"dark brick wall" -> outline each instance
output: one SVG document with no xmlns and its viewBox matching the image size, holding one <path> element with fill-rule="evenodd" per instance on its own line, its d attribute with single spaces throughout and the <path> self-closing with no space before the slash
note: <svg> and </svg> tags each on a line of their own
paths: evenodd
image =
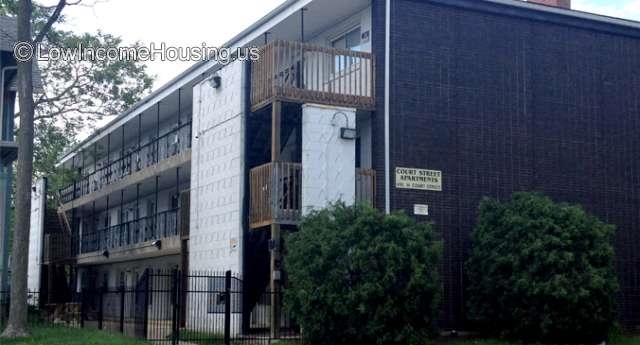
<svg viewBox="0 0 640 345">
<path fill-rule="evenodd" d="M 469 234 L 474 225 L 479 200 L 484 196 L 506 199 L 515 191 L 532 190 L 544 192 L 555 200 L 581 204 L 602 219 L 618 226 L 615 242 L 620 285 L 620 320 L 627 325 L 640 325 L 640 39 L 610 31 L 565 25 L 558 16 L 555 23 L 540 21 L 544 14 L 536 13 L 530 18 L 496 13 L 437 4 L 431 1 L 394 0 L 392 5 L 391 138 L 391 168 L 399 166 L 443 170 L 443 192 L 429 192 L 391 189 L 392 207 L 412 213 L 414 203 L 429 204 L 431 215 L 427 219 L 434 222 L 444 241 L 442 326 L 446 328 L 464 327 L 464 264 L 469 246 Z M 384 0 L 373 0 L 373 40 L 378 66 L 378 108 L 375 118 L 374 164 L 379 173 L 377 205 L 384 206 L 383 84 L 384 68 Z"/>
</svg>

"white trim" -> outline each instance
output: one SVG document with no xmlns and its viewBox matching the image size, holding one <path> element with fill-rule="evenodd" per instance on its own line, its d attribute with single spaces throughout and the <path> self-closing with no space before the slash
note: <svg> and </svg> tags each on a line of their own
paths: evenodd
<svg viewBox="0 0 640 345">
<path fill-rule="evenodd" d="M 391 188 L 390 183 L 391 180 L 390 175 L 390 135 L 389 131 L 390 121 L 390 102 L 389 98 L 390 94 L 390 36 L 391 27 L 390 23 L 391 17 L 391 0 L 386 0 L 385 19 L 385 64 L 384 109 L 384 143 L 385 165 L 385 211 L 388 215 L 391 211 L 390 192 Z"/>
</svg>

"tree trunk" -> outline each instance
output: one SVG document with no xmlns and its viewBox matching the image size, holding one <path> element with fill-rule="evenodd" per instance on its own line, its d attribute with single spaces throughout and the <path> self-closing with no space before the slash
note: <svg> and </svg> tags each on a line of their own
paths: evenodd
<svg viewBox="0 0 640 345">
<path fill-rule="evenodd" d="M 8 323 L 2 337 L 16 337 L 28 335 L 27 324 L 27 289 L 28 247 L 30 226 L 31 194 L 33 159 L 34 113 L 33 86 L 33 64 L 31 60 L 24 62 L 18 62 L 18 92 L 20 112 L 20 124 L 18 134 L 18 159 L 16 185 L 15 216 L 11 268 L 11 289 L 10 312 Z M 19 42 L 33 42 L 31 26 L 32 4 L 30 0 L 21 0 L 19 5 L 17 38 Z"/>
</svg>

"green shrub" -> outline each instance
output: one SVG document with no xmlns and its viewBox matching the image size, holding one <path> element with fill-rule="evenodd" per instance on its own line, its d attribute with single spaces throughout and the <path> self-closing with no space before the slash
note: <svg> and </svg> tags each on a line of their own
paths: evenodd
<svg viewBox="0 0 640 345">
<path fill-rule="evenodd" d="M 610 243 L 615 227 L 603 223 L 585 212 L 581 207 L 564 204 L 555 204 L 547 197 L 530 193 L 516 193 L 509 202 L 502 203 L 487 198 L 480 203 L 478 224 L 472 236 L 472 250 L 467 265 L 469 283 L 468 295 L 469 319 L 480 331 L 497 333 L 504 336 L 526 341 L 541 341 L 557 343 L 592 344 L 604 340 L 614 323 L 616 315 L 614 297 L 617 290 L 617 283 L 613 265 L 614 252 Z"/>
<path fill-rule="evenodd" d="M 302 327 L 305 337 L 313 345 L 394 344 L 424 344 L 424 340 L 435 331 L 435 323 L 440 297 L 437 267 L 441 252 L 441 244 L 433 241 L 431 224 L 417 224 L 404 214 L 398 213 L 386 215 L 369 206 L 358 206 L 348 207 L 343 204 L 336 204 L 324 210 L 313 213 L 303 219 L 299 232 L 290 234 L 286 239 L 285 267 L 290 285 L 285 292 L 285 304 Z"/>
</svg>

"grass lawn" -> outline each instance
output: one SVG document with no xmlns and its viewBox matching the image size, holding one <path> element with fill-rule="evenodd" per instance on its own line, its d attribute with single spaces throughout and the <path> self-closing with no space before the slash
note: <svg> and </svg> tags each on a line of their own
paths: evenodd
<svg viewBox="0 0 640 345">
<path fill-rule="evenodd" d="M 193 331 L 189 330 L 181 330 L 180 332 L 179 339 L 190 343 L 202 345 L 220 345 L 224 344 L 224 339 L 222 335 L 210 333 Z"/>
<path fill-rule="evenodd" d="M 0 344 L 5 345 L 149 345 L 148 342 L 138 340 L 125 337 L 117 333 L 109 333 L 95 330 L 83 329 L 73 329 L 61 327 L 53 327 L 51 328 L 33 328 L 31 331 L 32 336 L 27 338 L 11 339 L 13 340 L 4 339 L 0 339 Z"/>
</svg>

